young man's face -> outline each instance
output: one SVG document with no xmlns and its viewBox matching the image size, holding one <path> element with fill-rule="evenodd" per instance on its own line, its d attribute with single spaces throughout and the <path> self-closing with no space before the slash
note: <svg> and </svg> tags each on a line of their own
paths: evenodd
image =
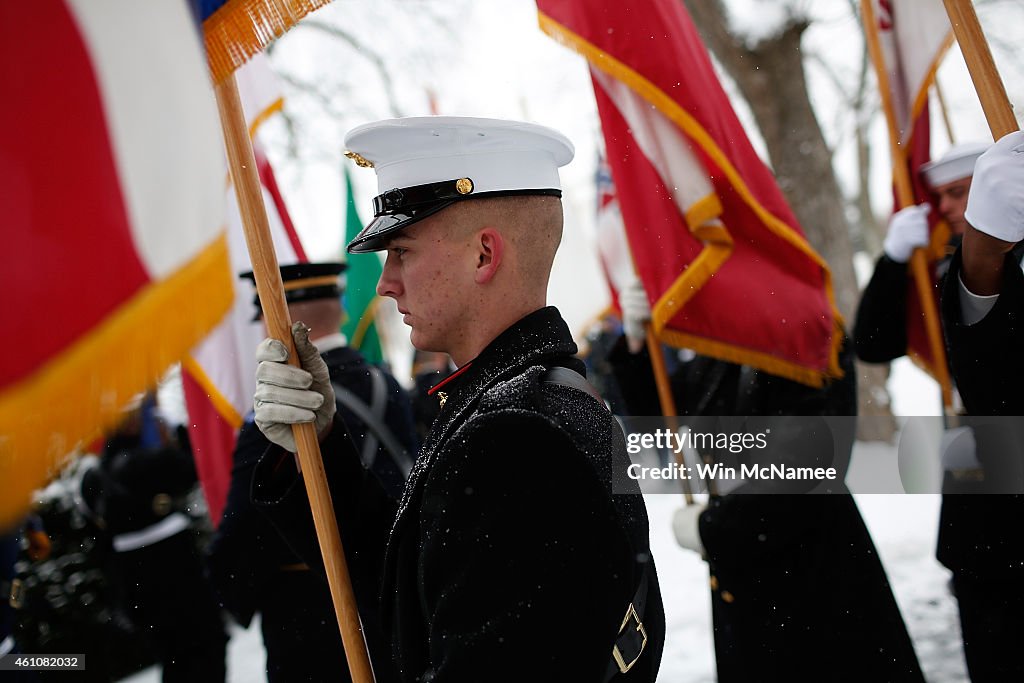
<svg viewBox="0 0 1024 683">
<path fill-rule="evenodd" d="M 458 240 L 452 237 L 453 231 L 446 229 L 445 221 L 454 218 L 451 207 L 418 222 L 402 231 L 388 242 L 387 257 L 377 288 L 377 294 L 394 298 L 405 323 L 412 328 L 411 341 L 418 350 L 450 352 L 453 344 L 470 320 L 474 262 L 470 240 Z"/>
<path fill-rule="evenodd" d="M 938 207 L 939 212 L 948 224 L 953 235 L 958 236 L 963 234 L 967 225 L 964 216 L 966 208 L 969 190 L 972 178 L 968 177 L 932 188 L 939 200 Z"/>
</svg>

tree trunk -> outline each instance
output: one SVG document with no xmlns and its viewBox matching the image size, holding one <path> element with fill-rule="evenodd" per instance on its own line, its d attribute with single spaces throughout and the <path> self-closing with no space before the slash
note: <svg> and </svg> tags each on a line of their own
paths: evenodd
<svg viewBox="0 0 1024 683">
<path fill-rule="evenodd" d="M 794 16 L 775 34 L 748 46 L 742 38 L 730 32 L 722 0 L 684 0 L 706 44 L 736 83 L 751 109 L 763 136 L 778 183 L 810 243 L 830 266 L 837 306 L 846 321 L 852 323 L 858 299 L 858 289 L 853 268 L 853 250 L 845 208 L 846 204 L 832 167 L 832 156 L 810 102 L 800 44 L 802 35 L 809 24 L 805 19 Z M 878 374 L 859 371 L 858 381 L 860 414 L 874 414 L 881 408 L 891 419 L 887 398 L 884 380 L 879 384 Z"/>
</svg>

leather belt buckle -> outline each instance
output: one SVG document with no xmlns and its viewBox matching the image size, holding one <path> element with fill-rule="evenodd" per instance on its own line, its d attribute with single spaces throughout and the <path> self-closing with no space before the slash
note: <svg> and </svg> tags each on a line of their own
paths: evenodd
<svg viewBox="0 0 1024 683">
<path fill-rule="evenodd" d="M 643 625 L 634 607 L 633 603 L 630 603 L 619 631 L 620 639 L 628 627 L 632 628 L 632 620 L 636 625 L 634 630 L 640 634 L 640 644 L 636 653 L 628 663 L 619 648 L 619 642 L 614 645 L 612 653 L 613 658 L 618 666 L 621 673 L 627 673 L 636 663 L 639 659 L 647 643 L 647 635 Z"/>
</svg>

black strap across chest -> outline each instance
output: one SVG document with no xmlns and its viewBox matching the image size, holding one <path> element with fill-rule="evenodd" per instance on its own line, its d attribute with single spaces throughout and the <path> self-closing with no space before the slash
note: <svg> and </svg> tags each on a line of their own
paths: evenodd
<svg viewBox="0 0 1024 683">
<path fill-rule="evenodd" d="M 626 674 L 638 661 L 647 643 L 647 637 L 643 622 L 649 590 L 648 565 L 645 565 L 641 572 L 639 584 L 627 609 L 609 658 L 604 677 L 604 683 L 608 683 L 620 674 Z M 581 375 L 567 368 L 557 366 L 548 369 L 542 377 L 542 383 L 565 386 L 587 393 L 607 410 L 607 406 L 596 389 Z M 618 422 L 613 419 L 613 448 L 625 450 L 625 439 Z"/>
</svg>

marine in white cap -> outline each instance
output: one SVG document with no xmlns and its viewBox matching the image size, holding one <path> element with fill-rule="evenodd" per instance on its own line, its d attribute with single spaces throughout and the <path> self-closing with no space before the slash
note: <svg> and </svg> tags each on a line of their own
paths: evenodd
<svg viewBox="0 0 1024 683">
<path fill-rule="evenodd" d="M 432 117 L 383 121 L 356 128 L 346 138 L 350 158 L 376 172 L 378 183 L 374 220 L 348 245 L 351 253 L 386 250 L 387 256 L 377 293 L 395 299 L 418 349 L 448 353 L 459 369 L 431 390 L 442 406 L 415 464 L 389 535 L 378 539 L 361 532 L 351 506 L 365 478 L 343 430 L 333 419 L 321 431 L 322 449 L 347 555 L 379 569 L 382 619 L 402 681 L 655 681 L 664 639 L 664 611 L 649 540 L 645 505 L 634 480 L 613 475 L 628 465 L 620 427 L 588 383 L 569 330 L 556 309 L 545 305 L 549 274 L 563 229 L 558 168 L 571 160 L 574 148 L 562 134 L 536 124 L 491 119 Z M 302 327 L 292 329 L 303 370 L 282 365 L 280 351 L 261 357 L 256 423 L 314 422 L 333 397 L 306 342 Z M 290 458 L 280 451 L 265 456 L 254 477 L 253 495 L 309 562 L 318 562 L 307 514 L 294 513 L 289 502 L 302 495 Z"/>
</svg>

